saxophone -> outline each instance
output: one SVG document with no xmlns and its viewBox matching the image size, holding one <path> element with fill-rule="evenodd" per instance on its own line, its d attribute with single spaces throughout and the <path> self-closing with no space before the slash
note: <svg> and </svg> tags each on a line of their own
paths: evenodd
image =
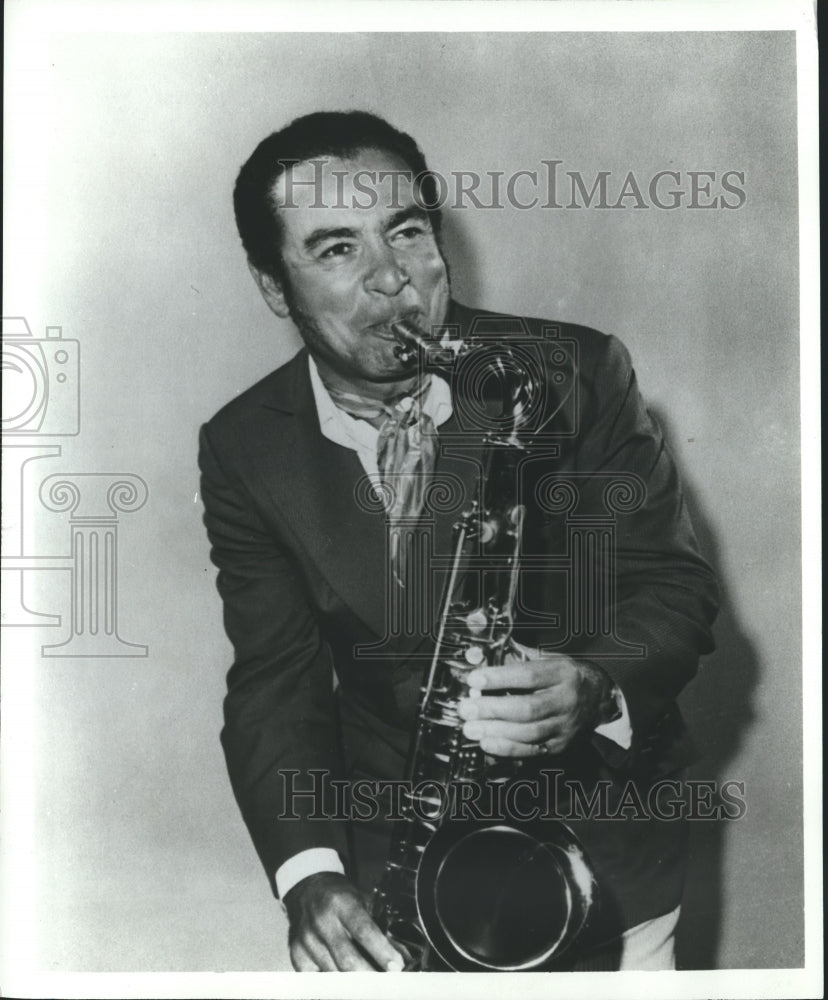
<svg viewBox="0 0 828 1000">
<path fill-rule="evenodd" d="M 545 821 L 539 831 L 518 822 L 447 819 L 441 789 L 456 793 L 462 786 L 503 790 L 518 774 L 523 762 L 496 761 L 463 734 L 457 703 L 469 693 L 466 675 L 480 664 L 501 665 L 513 647 L 512 634 L 525 508 L 517 502 L 517 465 L 527 452 L 525 424 L 532 397 L 539 389 L 536 376 L 504 345 L 491 354 L 490 366 L 502 393 L 502 413 L 483 441 L 483 473 L 474 499 L 454 526 L 452 560 L 441 603 L 434 653 L 421 693 L 418 717 L 409 753 L 402 818 L 395 821 L 389 856 L 373 897 L 372 916 L 381 929 L 408 955 L 407 971 L 524 971 L 556 968 L 585 925 L 596 899 L 597 885 L 587 857 L 571 831 L 560 821 Z M 402 321 L 393 325 L 397 355 L 404 363 L 436 347 L 413 323 Z M 468 341 L 461 345 L 454 360 L 480 346 Z M 473 570 L 483 560 L 486 573 Z"/>
</svg>

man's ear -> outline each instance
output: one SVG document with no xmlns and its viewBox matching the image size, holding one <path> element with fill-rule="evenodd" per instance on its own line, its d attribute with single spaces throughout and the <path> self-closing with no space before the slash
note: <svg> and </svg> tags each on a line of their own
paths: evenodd
<svg viewBox="0 0 828 1000">
<path fill-rule="evenodd" d="M 275 314 L 281 318 L 287 318 L 290 311 L 285 299 L 281 284 L 271 275 L 258 269 L 248 261 L 249 269 L 266 303 Z"/>
</svg>

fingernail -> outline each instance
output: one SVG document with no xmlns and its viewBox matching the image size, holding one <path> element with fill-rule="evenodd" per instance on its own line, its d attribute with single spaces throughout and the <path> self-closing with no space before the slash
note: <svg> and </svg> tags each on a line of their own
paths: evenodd
<svg viewBox="0 0 828 1000">
<path fill-rule="evenodd" d="M 393 972 L 401 972 L 404 967 L 404 963 L 402 959 L 398 957 L 389 961 L 386 965 L 386 971 Z"/>
</svg>

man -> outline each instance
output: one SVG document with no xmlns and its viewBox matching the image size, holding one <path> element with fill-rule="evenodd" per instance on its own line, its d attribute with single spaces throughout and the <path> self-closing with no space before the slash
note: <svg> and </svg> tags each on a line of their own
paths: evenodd
<svg viewBox="0 0 828 1000">
<path fill-rule="evenodd" d="M 229 404 L 202 429 L 200 458 L 205 517 L 235 660 L 229 674 L 222 740 L 235 795 L 271 884 L 287 908 L 292 963 L 297 970 L 400 969 L 402 954 L 371 920 L 362 892 L 374 884 L 388 848 L 388 824 L 348 822 L 325 787 L 323 805 L 294 791 L 309 788 L 311 775 L 400 779 L 415 720 L 429 634 L 388 637 L 388 599 L 410 585 L 410 571 L 386 526 L 426 516 L 423 486 L 432 480 L 472 482 L 479 470 L 440 443 L 457 437 L 465 391 L 451 378 L 427 377 L 399 351 L 397 323 L 406 322 L 445 344 L 466 339 L 481 322 L 504 336 L 543 340 L 543 323 L 472 311 L 452 301 L 433 183 L 415 141 L 371 114 L 354 112 L 309 114 L 264 140 L 241 170 L 235 189 L 236 218 L 252 275 L 272 312 L 293 319 L 306 346 L 295 358 Z M 554 465 L 582 485 L 578 513 L 599 514 L 608 476 L 620 475 L 641 486 L 639 501 L 618 516 L 611 610 L 619 636 L 581 633 L 562 652 L 540 653 L 543 630 L 528 631 L 502 667 L 481 666 L 468 675 L 473 694 L 459 704 L 465 732 L 493 759 L 539 760 L 576 781 L 587 794 L 606 787 L 617 821 L 588 816 L 575 826 L 602 884 L 603 914 L 576 968 L 669 968 L 683 876 L 684 823 L 629 814 L 629 780 L 642 794 L 689 761 L 689 744 L 673 700 L 712 644 L 709 627 L 715 613 L 715 581 L 698 553 L 671 459 L 639 396 L 628 356 L 618 341 L 580 327 L 559 327 L 563 340 L 576 346 L 564 367 L 578 387 L 558 399 L 551 370 L 544 376 L 549 419 L 561 431 Z M 528 552 L 561 551 L 563 522 L 539 502 L 526 505 Z M 560 573 L 533 573 L 521 597 L 545 614 L 561 599 Z M 383 513 L 358 500 L 365 480 L 393 486 Z M 434 517 L 434 550 L 445 551 L 454 516 Z M 549 459 L 532 464 L 525 495 L 537 496 Z"/>
</svg>

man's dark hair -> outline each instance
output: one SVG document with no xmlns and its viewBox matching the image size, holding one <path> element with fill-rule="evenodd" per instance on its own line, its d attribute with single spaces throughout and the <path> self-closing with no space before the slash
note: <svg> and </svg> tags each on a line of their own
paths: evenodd
<svg viewBox="0 0 828 1000">
<path fill-rule="evenodd" d="M 284 128 L 263 140 L 240 170 L 234 189 L 234 205 L 237 227 L 249 261 L 255 268 L 283 283 L 281 252 L 281 229 L 277 210 L 272 198 L 273 185 L 289 164 L 324 157 L 348 158 L 365 149 L 376 149 L 398 156 L 419 180 L 419 202 L 428 212 L 434 232 L 439 236 L 441 218 L 438 203 L 436 183 L 416 142 L 410 135 L 396 129 L 380 117 L 364 111 L 317 112 L 296 119 Z"/>
</svg>

